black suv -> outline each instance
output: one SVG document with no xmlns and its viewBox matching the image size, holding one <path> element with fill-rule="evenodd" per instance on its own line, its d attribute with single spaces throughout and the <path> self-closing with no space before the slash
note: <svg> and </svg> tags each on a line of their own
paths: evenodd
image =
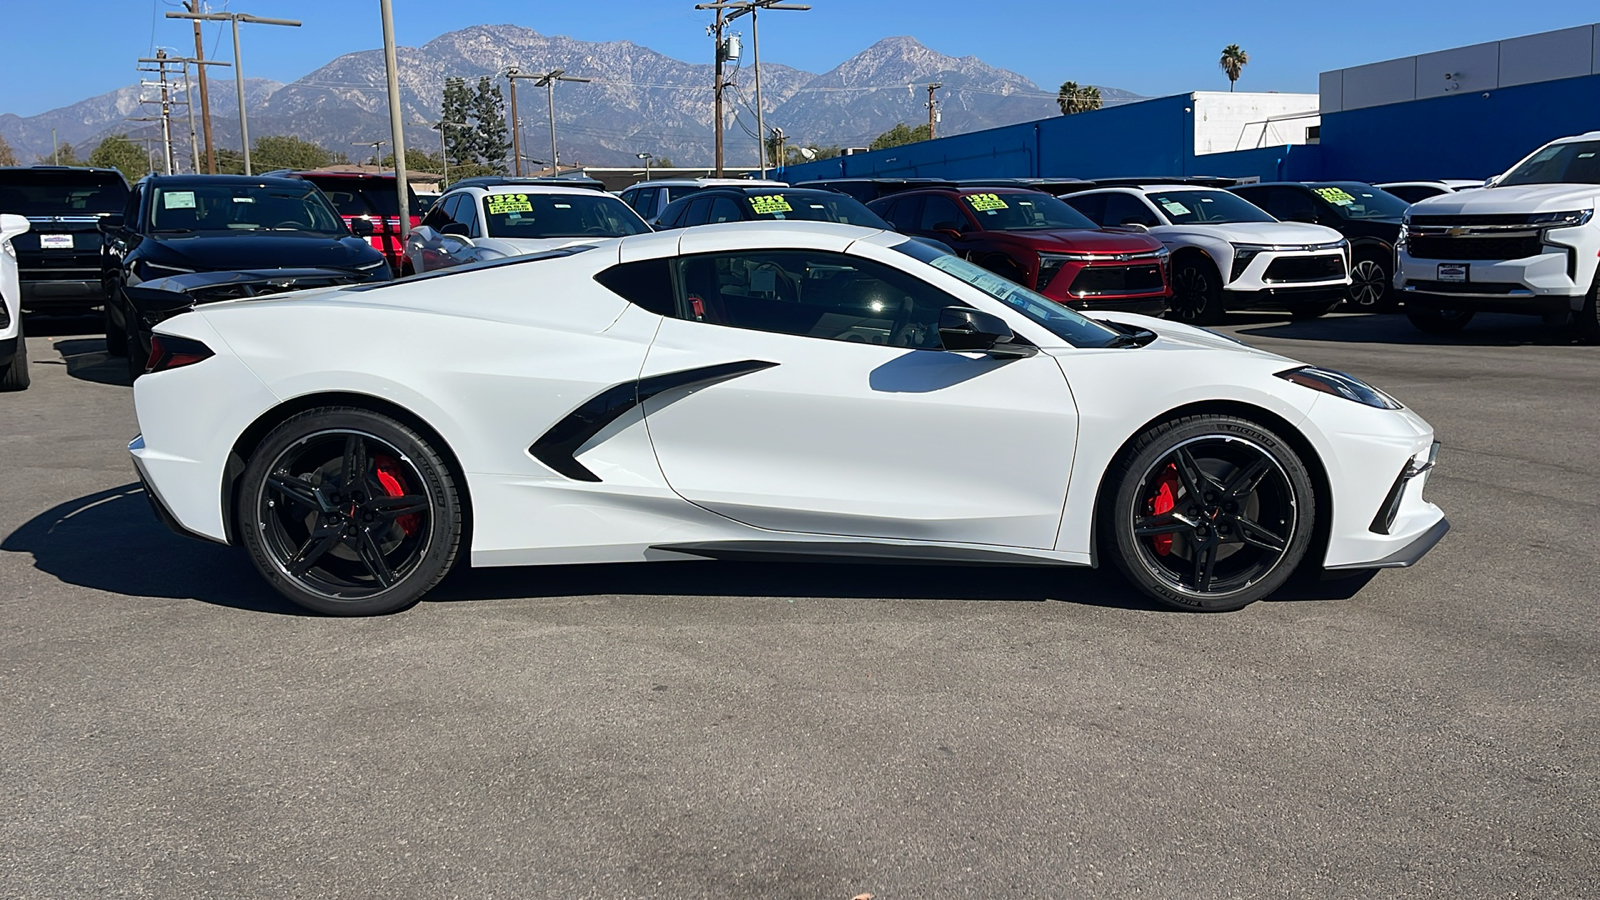
<svg viewBox="0 0 1600 900">
<path fill-rule="evenodd" d="M 30 231 L 11 240 L 18 260 L 21 306 L 28 311 L 80 313 L 101 305 L 106 297 L 102 280 L 102 239 L 97 226 L 105 216 L 123 211 L 129 189 L 122 175 L 115 169 L 58 166 L 0 167 L 0 212 L 23 215 L 32 223 Z"/>
<path fill-rule="evenodd" d="M 1280 220 L 1323 225 L 1338 231 L 1347 238 L 1351 246 L 1351 280 L 1347 301 L 1350 306 L 1362 311 L 1392 312 L 1397 305 L 1392 285 L 1395 266 L 1395 244 L 1408 203 L 1383 190 L 1365 183 L 1340 181 L 1336 182 L 1293 182 L 1241 185 L 1229 189 Z"/>
<path fill-rule="evenodd" d="M 889 224 L 858 201 L 845 194 L 831 190 L 788 188 L 768 185 L 747 187 L 723 186 L 706 188 L 672 203 L 663 210 L 655 224 L 658 230 L 727 222 L 745 221 L 796 220 L 833 222 L 891 231 Z"/>
</svg>

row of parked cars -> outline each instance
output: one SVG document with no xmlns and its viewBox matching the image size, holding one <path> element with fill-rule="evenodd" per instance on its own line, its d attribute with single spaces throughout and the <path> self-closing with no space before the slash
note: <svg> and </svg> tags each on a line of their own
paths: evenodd
<svg viewBox="0 0 1600 900">
<path fill-rule="evenodd" d="M 144 372 L 154 324 L 203 302 L 313 287 L 388 279 L 658 230 L 736 221 L 816 220 L 894 230 L 948 251 L 1068 306 L 1171 316 L 1195 324 L 1216 324 L 1228 310 L 1269 305 L 1302 317 L 1321 316 L 1341 303 L 1370 312 L 1404 310 L 1417 327 L 1436 334 L 1457 331 L 1479 310 L 1530 312 L 1554 319 L 1575 316 L 1583 336 L 1600 338 L 1594 295 L 1600 235 L 1592 224 L 1600 132 L 1547 144 L 1483 190 L 1474 182 L 1338 182 L 1242 184 L 1223 178 L 1065 179 L 839 179 L 791 185 L 776 181 L 701 179 L 641 182 L 613 196 L 592 178 L 483 178 L 461 180 L 426 206 L 416 197 L 402 210 L 390 175 L 281 171 L 259 176 L 148 176 L 130 188 L 116 170 L 49 166 L 0 168 L 0 213 L 14 214 L 6 230 L 10 274 L 0 273 L 0 388 L 27 384 L 20 311 L 103 311 L 109 352 L 126 357 L 133 378 Z M 402 216 L 409 217 L 410 237 L 403 240 Z"/>
</svg>

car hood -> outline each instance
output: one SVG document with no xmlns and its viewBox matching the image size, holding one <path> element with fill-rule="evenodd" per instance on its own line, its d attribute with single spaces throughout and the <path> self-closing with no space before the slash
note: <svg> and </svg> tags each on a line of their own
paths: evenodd
<svg viewBox="0 0 1600 900">
<path fill-rule="evenodd" d="M 521 238 L 484 238 L 473 241 L 476 246 L 499 251 L 512 255 L 521 255 L 586 244 L 594 244 L 613 239 L 609 237 L 560 237 L 543 239 Z"/>
<path fill-rule="evenodd" d="M 1600 196 L 1600 185 L 1566 184 L 1543 184 L 1472 189 L 1430 197 L 1412 205 L 1408 211 L 1410 215 L 1449 215 L 1528 214 L 1567 211 L 1593 207 Z"/>
<path fill-rule="evenodd" d="M 1286 244 L 1319 244 L 1336 242 L 1344 238 L 1338 231 L 1324 226 L 1298 222 L 1266 222 L 1262 223 L 1241 223 L 1162 226 L 1151 230 L 1157 234 L 1172 234 L 1186 232 L 1218 238 L 1237 243 Z"/>
<path fill-rule="evenodd" d="M 364 240 L 354 237 L 315 236 L 284 232 L 171 235 L 154 235 L 146 243 L 143 253 L 153 262 L 204 271 L 226 271 L 295 268 L 364 268 L 383 261 L 383 256 Z"/>
<path fill-rule="evenodd" d="M 1065 230 L 985 232 L 985 235 L 1001 236 L 1040 252 L 1108 253 L 1142 253 L 1155 251 L 1161 247 L 1160 241 L 1142 233 L 1077 229 Z"/>
</svg>

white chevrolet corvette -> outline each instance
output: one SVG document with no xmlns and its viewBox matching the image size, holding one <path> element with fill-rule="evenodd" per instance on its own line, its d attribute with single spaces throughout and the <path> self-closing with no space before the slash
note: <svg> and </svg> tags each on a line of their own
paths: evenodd
<svg viewBox="0 0 1600 900">
<path fill-rule="evenodd" d="M 1437 450 L 1430 425 L 1385 394 L 1349 376 L 1299 364 L 1207 331 L 1122 313 L 1092 320 L 967 262 L 898 234 L 835 224 L 763 222 L 647 234 L 395 281 L 211 304 L 159 324 L 148 373 L 134 386 L 141 434 L 129 448 L 159 517 L 182 533 L 244 547 L 263 576 L 294 602 L 326 614 L 359 615 L 401 610 L 426 594 L 464 551 L 475 566 L 779 556 L 1081 566 L 1111 561 L 1144 593 L 1187 609 L 1235 609 L 1275 591 L 1294 570 L 1360 570 L 1411 565 L 1448 530 L 1441 511 L 1421 496 Z"/>
</svg>

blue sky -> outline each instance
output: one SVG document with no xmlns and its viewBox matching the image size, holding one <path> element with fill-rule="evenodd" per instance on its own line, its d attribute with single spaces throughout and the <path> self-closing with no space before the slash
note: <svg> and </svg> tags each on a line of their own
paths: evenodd
<svg viewBox="0 0 1600 900">
<path fill-rule="evenodd" d="M 1600 7 L 1591 0 L 1545 0 L 1528 6 L 1465 0 L 1445 5 L 1398 0 L 1331 3 L 1271 2 L 1026 2 L 1019 0 L 813 0 L 809 12 L 772 13 L 762 20 L 762 58 L 822 73 L 886 35 L 910 35 L 947 55 L 974 55 L 1052 88 L 1068 78 L 1153 95 L 1228 88 L 1215 62 L 1223 45 L 1237 42 L 1252 55 L 1240 89 L 1315 92 L 1319 71 L 1598 21 Z M 0 56 L 11 75 L 0 99 L 0 111 L 33 115 L 135 82 L 135 59 L 159 45 L 192 51 L 189 23 L 161 18 L 179 0 L 0 0 Z M 588 41 L 629 40 L 685 61 L 708 61 L 710 44 L 703 32 L 711 14 L 693 10 L 693 0 L 394 0 L 399 43 L 418 46 L 439 34 L 474 24 L 510 23 Z M 303 28 L 247 26 L 242 29 L 246 75 L 292 81 L 342 53 L 381 46 L 378 0 L 211 0 L 211 7 L 304 21 Z M 206 25 L 207 56 L 228 60 L 232 49 L 219 24 Z"/>
</svg>

